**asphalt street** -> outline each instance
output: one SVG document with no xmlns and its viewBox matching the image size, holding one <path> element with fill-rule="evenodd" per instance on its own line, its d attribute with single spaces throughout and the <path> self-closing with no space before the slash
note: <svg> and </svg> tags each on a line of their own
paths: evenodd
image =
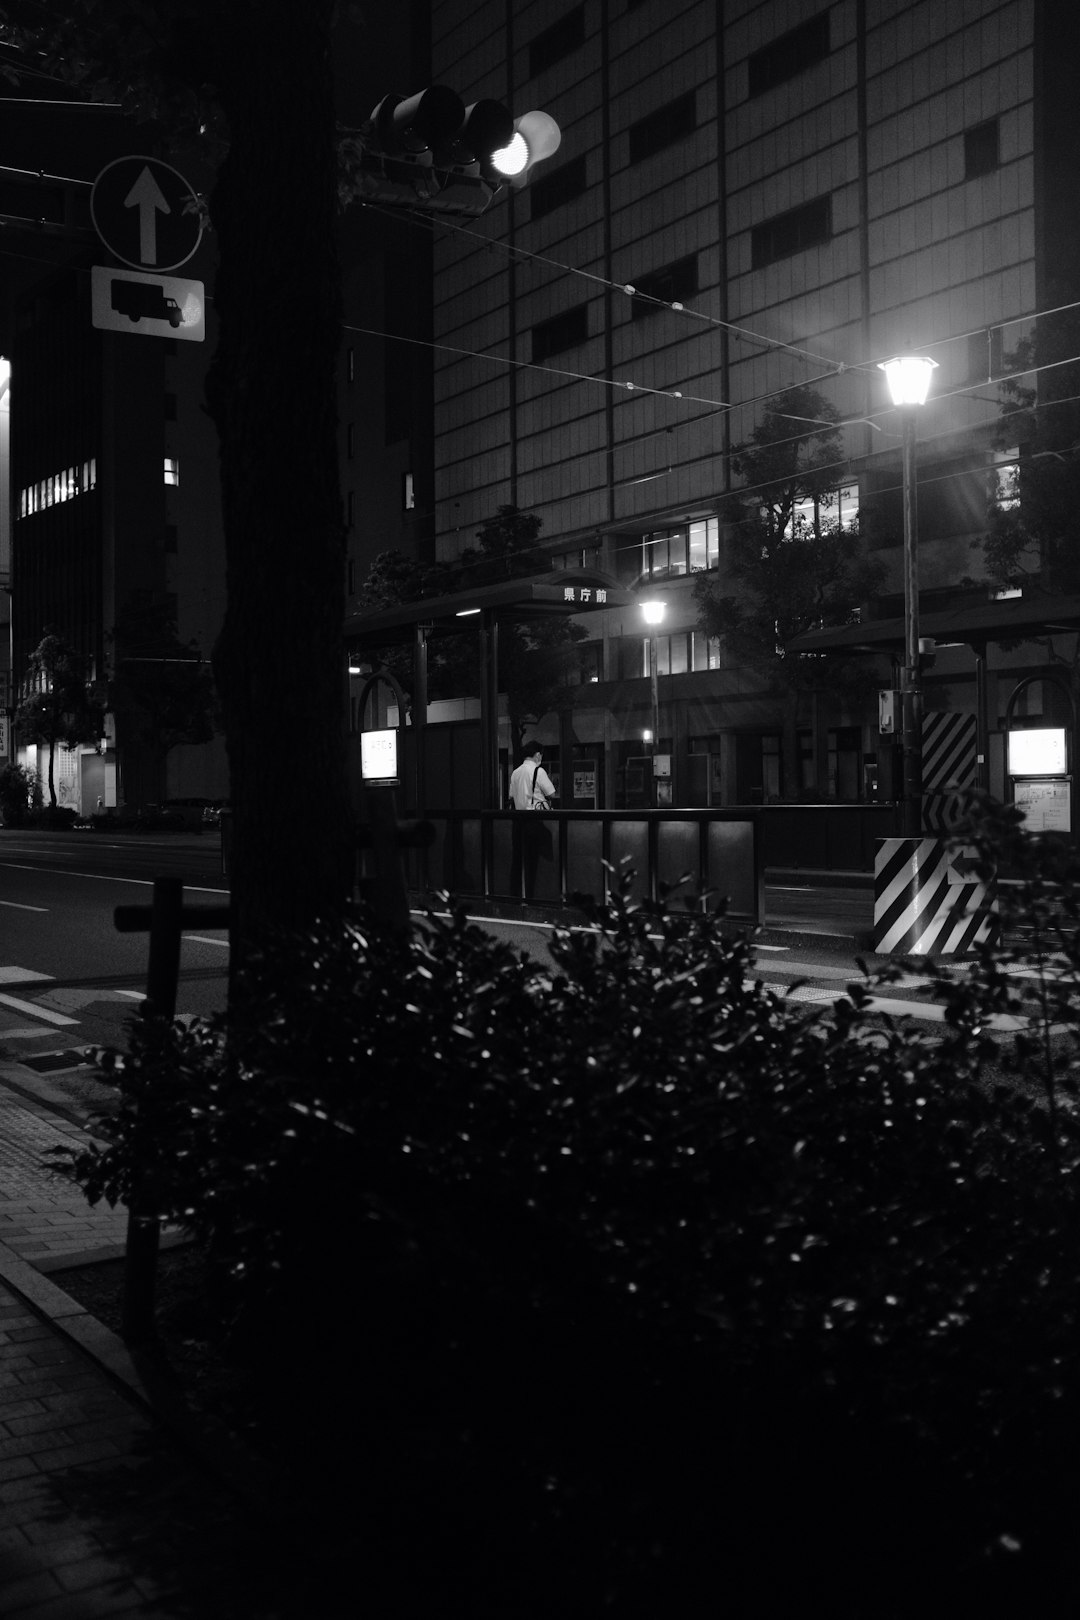
<svg viewBox="0 0 1080 1620">
<path fill-rule="evenodd" d="M 5 829 L 0 834 L 0 1059 L 23 1068 L 27 1075 L 50 1076 L 52 1100 L 81 1099 L 86 1091 L 86 1053 L 99 1046 L 123 1045 L 126 1021 L 137 1008 L 145 988 L 149 940 L 145 934 L 120 934 L 112 918 L 116 906 L 150 903 L 155 876 L 181 876 L 191 897 L 207 902 L 226 900 L 228 891 L 220 872 L 220 843 L 217 835 L 160 837 L 46 834 Z M 181 1014 L 208 1014 L 224 1006 L 228 957 L 227 934 L 219 930 L 184 936 L 177 1010 Z"/>
</svg>

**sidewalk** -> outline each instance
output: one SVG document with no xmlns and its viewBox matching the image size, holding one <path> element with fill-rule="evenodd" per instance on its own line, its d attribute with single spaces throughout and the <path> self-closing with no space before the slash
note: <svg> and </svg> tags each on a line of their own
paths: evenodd
<svg viewBox="0 0 1080 1620">
<path fill-rule="evenodd" d="M 346 1605 L 338 1572 L 326 1571 L 326 1550 L 308 1548 L 304 1528 L 286 1523 L 263 1497 L 248 1460 L 181 1409 L 153 1363 L 129 1348 L 45 1276 L 46 1271 L 121 1254 L 127 1213 L 88 1205 L 77 1187 L 41 1167 L 46 1149 L 84 1137 L 78 1102 L 67 1108 L 62 1085 L 9 1062 L 0 1066 L 0 1612 L 6 1620 L 100 1620 L 113 1615 L 172 1620 L 332 1620 L 356 1611 L 356 1587 Z"/>
</svg>

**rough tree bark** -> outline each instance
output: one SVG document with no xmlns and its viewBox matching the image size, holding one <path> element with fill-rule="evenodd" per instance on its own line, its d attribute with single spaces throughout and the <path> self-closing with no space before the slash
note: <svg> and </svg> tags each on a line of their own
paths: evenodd
<svg viewBox="0 0 1080 1620">
<path fill-rule="evenodd" d="M 337 462 L 335 373 L 340 337 L 340 285 L 335 246 L 336 174 L 334 107 L 330 65 L 332 0 L 308 0 L 300 20 L 290 0 L 234 1 L 233 50 L 225 63 L 219 90 L 231 141 L 210 202 L 221 257 L 214 296 L 219 334 L 207 399 L 219 433 L 228 605 L 213 663 L 222 703 L 232 780 L 233 986 L 250 948 L 280 927 L 301 927 L 314 917 L 340 914 L 347 891 L 350 860 L 344 742 L 344 537 Z"/>
</svg>

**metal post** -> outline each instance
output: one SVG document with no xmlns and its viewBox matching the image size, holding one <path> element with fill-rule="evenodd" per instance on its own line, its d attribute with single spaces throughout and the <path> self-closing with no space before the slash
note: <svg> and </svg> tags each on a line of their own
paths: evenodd
<svg viewBox="0 0 1080 1620">
<path fill-rule="evenodd" d="M 659 710 L 657 656 L 657 639 L 654 633 L 649 639 L 650 692 L 652 737 L 651 752 L 654 757 L 658 750 L 659 734 Z"/>
<path fill-rule="evenodd" d="M 907 406 L 902 410 L 903 442 L 903 545 L 905 656 L 901 682 L 903 725 L 903 832 L 905 837 L 919 837 L 922 831 L 922 699 L 919 664 L 919 621 L 916 470 L 916 410 Z"/>
<path fill-rule="evenodd" d="M 134 1184 L 128 1211 L 121 1309 L 121 1335 L 127 1342 L 141 1342 L 151 1337 L 154 1330 L 154 1295 L 160 1228 L 159 1214 L 152 1189 L 141 1175 Z M 182 881 L 174 878 L 160 878 L 154 881 L 150 933 L 146 1000 L 143 1005 L 144 1016 L 171 1021 L 175 1015 L 182 930 Z"/>
</svg>

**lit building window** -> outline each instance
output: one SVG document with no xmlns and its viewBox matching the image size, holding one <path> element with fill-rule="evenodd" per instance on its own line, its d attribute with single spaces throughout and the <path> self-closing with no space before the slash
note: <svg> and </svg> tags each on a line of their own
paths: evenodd
<svg viewBox="0 0 1080 1620">
<path fill-rule="evenodd" d="M 96 486 L 96 459 L 92 458 L 82 463 L 72 466 L 22 488 L 19 494 L 19 517 L 24 518 L 88 492 Z"/>
<path fill-rule="evenodd" d="M 403 474 L 403 506 L 405 510 L 415 510 L 415 498 L 414 475 L 410 470 Z"/>
<path fill-rule="evenodd" d="M 176 458 L 164 457 L 164 481 L 166 485 L 178 486 L 180 481 L 179 462 Z"/>
<path fill-rule="evenodd" d="M 859 514 L 859 493 L 857 484 L 850 484 L 817 496 L 804 497 L 794 503 L 791 516 L 782 531 L 785 538 L 796 538 L 812 533 L 817 534 L 836 527 L 849 529 L 857 522 Z M 762 508 L 762 517 L 769 518 L 772 514 L 772 508 Z"/>
<path fill-rule="evenodd" d="M 701 521 L 690 523 L 688 532 L 690 572 L 703 571 L 719 567 L 719 518 L 711 517 Z"/>
<path fill-rule="evenodd" d="M 1013 448 L 1001 452 L 995 456 L 995 463 L 991 475 L 990 500 L 992 505 L 1002 511 L 1017 509 L 1020 505 L 1019 482 L 1019 448 Z"/>
</svg>

